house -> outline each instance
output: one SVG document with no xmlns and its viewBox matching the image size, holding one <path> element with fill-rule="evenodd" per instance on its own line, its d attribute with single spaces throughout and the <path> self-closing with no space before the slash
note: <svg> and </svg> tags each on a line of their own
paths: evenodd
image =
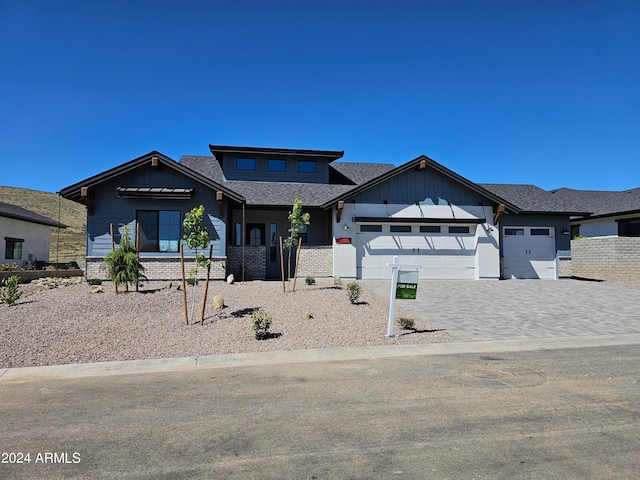
<svg viewBox="0 0 640 480">
<path fill-rule="evenodd" d="M 295 199 L 301 200 L 312 221 L 303 233 L 299 276 L 358 278 L 389 278 L 387 264 L 396 255 L 402 261 L 421 265 L 420 278 L 437 279 L 558 278 L 557 255 L 569 249 L 569 216 L 585 212 L 567 202 L 553 200 L 549 193 L 531 186 L 478 185 L 423 155 L 397 167 L 391 164 L 341 162 L 343 151 L 288 149 L 210 145 L 211 156 L 184 156 L 177 162 L 155 151 L 60 190 L 63 197 L 87 205 L 87 276 L 99 276 L 98 265 L 126 231 L 136 240 L 149 278 L 180 278 L 179 246 L 182 236 L 181 218 L 194 206 L 204 204 L 212 240 L 214 279 L 243 272 L 253 278 L 279 278 L 281 269 L 279 238 L 288 236 L 288 213 Z M 185 255 L 191 259 L 194 252 L 186 250 Z"/>
<path fill-rule="evenodd" d="M 622 191 L 605 191 L 575 190 L 567 188 L 560 188 L 550 193 L 561 202 L 571 202 L 581 206 L 583 210 L 590 211 L 592 215 L 578 215 L 571 218 L 571 243 L 571 267 L 573 275 L 584 277 L 598 277 L 602 274 L 640 274 L 640 188 Z"/>
<path fill-rule="evenodd" d="M 36 261 L 49 262 L 51 227 L 67 228 L 63 224 L 29 210 L 10 204 L 0 202 L 0 238 L 4 243 L 4 257 L 1 263 L 8 263 L 23 266 L 34 266 Z"/>
</svg>

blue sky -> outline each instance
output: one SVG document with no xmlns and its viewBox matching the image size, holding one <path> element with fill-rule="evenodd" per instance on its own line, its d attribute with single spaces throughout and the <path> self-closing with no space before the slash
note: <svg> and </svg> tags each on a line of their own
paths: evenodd
<svg viewBox="0 0 640 480">
<path fill-rule="evenodd" d="M 123 1 L 91 2 L 0 0 L 0 185 L 55 191 L 156 149 L 177 160 L 184 154 L 209 155 L 208 144 L 345 150 L 345 161 L 403 163 L 424 154 L 476 183 L 532 183 L 547 189 L 562 187 L 618 190 L 640 187 L 640 2 L 579 0 L 395 2 L 359 1 Z"/>
</svg>

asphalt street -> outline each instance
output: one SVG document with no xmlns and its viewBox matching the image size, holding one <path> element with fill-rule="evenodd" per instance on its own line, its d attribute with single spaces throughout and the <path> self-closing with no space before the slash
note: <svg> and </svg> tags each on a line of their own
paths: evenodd
<svg viewBox="0 0 640 480">
<path fill-rule="evenodd" d="M 640 348 L 636 345 L 489 353 L 485 352 L 285 363 L 78 378 L 20 377 L 0 382 L 0 461 L 0 479 L 107 478 L 158 479 L 214 478 L 263 479 L 542 479 L 633 479 L 640 473 Z M 18 453 L 30 455 L 30 463 L 16 464 Z"/>
</svg>

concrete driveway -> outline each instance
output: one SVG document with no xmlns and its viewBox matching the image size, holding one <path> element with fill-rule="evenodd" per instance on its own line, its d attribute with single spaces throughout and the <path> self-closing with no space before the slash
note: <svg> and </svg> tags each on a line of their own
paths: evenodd
<svg viewBox="0 0 640 480">
<path fill-rule="evenodd" d="M 437 328 L 444 329 L 464 341 L 609 335 L 640 332 L 640 290 L 606 285 L 602 283 L 563 279 L 564 280 L 447 281 L 423 280 L 418 284 L 417 300 L 397 300 L 396 305 L 429 322 Z M 363 287 L 371 292 L 389 298 L 391 281 L 377 280 L 361 280 Z"/>
</svg>

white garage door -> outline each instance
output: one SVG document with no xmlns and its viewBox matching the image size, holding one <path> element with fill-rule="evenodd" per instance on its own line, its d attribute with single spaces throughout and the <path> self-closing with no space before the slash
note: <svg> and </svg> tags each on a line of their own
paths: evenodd
<svg viewBox="0 0 640 480">
<path fill-rule="evenodd" d="M 553 279 L 557 278 L 556 267 L 555 229 L 550 227 L 503 227 L 503 258 L 504 278 L 513 279 L 526 279 L 530 278 Z"/>
<path fill-rule="evenodd" d="M 419 273 L 421 279 L 476 279 L 476 243 L 475 230 L 478 225 L 421 225 L 381 224 L 357 224 L 357 276 L 363 279 L 390 279 L 391 269 L 385 265 L 391 263 L 394 256 L 398 256 L 398 262 L 423 265 Z"/>
</svg>

